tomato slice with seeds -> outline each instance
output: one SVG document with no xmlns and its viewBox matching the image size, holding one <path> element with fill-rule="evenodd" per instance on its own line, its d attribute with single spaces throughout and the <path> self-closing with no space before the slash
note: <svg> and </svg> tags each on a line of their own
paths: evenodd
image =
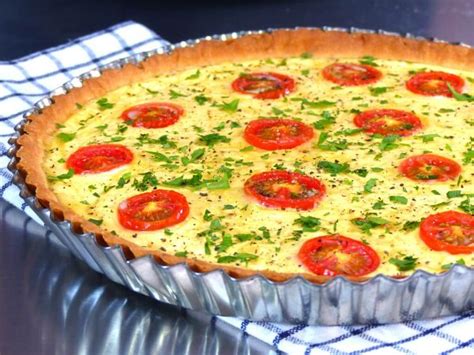
<svg viewBox="0 0 474 355">
<path fill-rule="evenodd" d="M 353 121 L 356 126 L 362 128 L 365 132 L 370 134 L 393 135 L 407 136 L 422 128 L 422 124 L 420 120 L 417 116 L 410 112 L 392 109 L 376 109 L 365 111 L 356 115 Z"/>
<path fill-rule="evenodd" d="M 382 73 L 373 67 L 368 65 L 349 63 L 334 63 L 322 69 L 322 74 L 325 79 L 342 86 L 359 86 L 374 83 L 381 79 Z"/>
<path fill-rule="evenodd" d="M 155 102 L 151 103 L 147 103 L 134 106 L 129 108 L 122 113 L 121 118 L 126 121 L 131 123 L 132 127 L 153 128 L 163 128 L 171 125 L 177 122 L 184 112 L 183 108 L 178 105 L 170 103 L 160 103 Z"/>
<path fill-rule="evenodd" d="M 123 227 L 131 230 L 144 231 L 152 231 L 162 229 L 179 223 L 186 219 L 189 213 L 189 206 L 185 196 L 177 192 L 170 190 L 154 190 L 154 191 L 141 194 L 134 196 L 123 201 L 119 204 L 118 211 L 118 218 L 120 223 Z"/>
<path fill-rule="evenodd" d="M 456 179 L 461 172 L 461 166 L 456 162 L 450 159 L 434 154 L 423 154 L 421 155 L 413 156 L 406 159 L 399 165 L 399 170 L 402 175 L 416 181 L 433 182 L 439 182 Z"/>
<path fill-rule="evenodd" d="M 251 95 L 255 98 L 260 99 L 276 99 L 287 95 L 295 89 L 295 81 L 290 77 L 286 75 L 272 72 L 262 72 L 256 73 L 244 74 L 232 82 L 232 89 L 240 93 Z"/>
<path fill-rule="evenodd" d="M 314 135 L 313 129 L 309 126 L 303 123 L 289 119 L 259 119 L 250 122 L 245 129 L 244 136 L 245 140 L 250 144 L 256 147 L 267 150 L 290 149 L 300 145 L 312 139 Z"/>
<path fill-rule="evenodd" d="M 445 251 L 451 254 L 474 253 L 474 216 L 468 214 L 455 211 L 448 211 L 428 216 L 420 225 L 420 237 L 429 248 L 438 251 Z"/>
<path fill-rule="evenodd" d="M 76 151 L 67 159 L 66 163 L 67 169 L 73 169 L 75 174 L 90 174 L 106 172 L 127 164 L 133 160 L 133 154 L 129 149 L 124 146 L 116 144 L 102 144 L 100 145 L 93 145 L 82 147 Z"/>
<path fill-rule="evenodd" d="M 298 173 L 283 171 L 269 171 L 253 175 L 245 182 L 244 189 L 245 193 L 254 198 L 264 206 L 278 208 L 291 208 L 307 210 L 313 208 L 316 204 L 325 194 L 325 187 L 322 182 L 309 176 Z"/>
<path fill-rule="evenodd" d="M 343 275 L 344 276 L 361 276 L 366 275 L 376 270 L 380 263 L 380 259 L 377 253 L 369 246 L 359 241 L 340 235 L 327 235 L 308 240 L 303 244 L 298 253 L 299 260 L 312 272 L 318 275 L 331 276 Z"/>
<path fill-rule="evenodd" d="M 462 92 L 465 82 L 461 77 L 453 74 L 442 72 L 433 71 L 431 72 L 424 72 L 416 74 L 409 79 L 406 83 L 406 88 L 413 93 L 426 96 L 441 96 L 452 97 L 452 94 L 449 89 L 447 83 L 457 92 Z"/>
</svg>

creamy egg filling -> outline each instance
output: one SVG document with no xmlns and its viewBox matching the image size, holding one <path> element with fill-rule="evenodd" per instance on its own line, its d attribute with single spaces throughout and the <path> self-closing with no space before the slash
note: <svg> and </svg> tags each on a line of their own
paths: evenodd
<svg viewBox="0 0 474 355">
<path fill-rule="evenodd" d="M 472 94 L 473 73 L 399 61 L 374 60 L 383 78 L 372 85 L 342 87 L 324 79 L 320 71 L 335 60 L 303 57 L 227 63 L 157 77 L 112 91 L 102 98 L 77 105 L 77 112 L 58 128 L 58 135 L 49 140 L 44 166 L 47 175 L 55 177 L 49 185 L 63 204 L 102 228 L 144 248 L 209 261 L 289 273 L 308 272 L 295 255 L 306 240 L 319 236 L 337 233 L 366 243 L 376 251 L 382 260 L 379 268 L 372 273 L 393 275 L 401 273 L 393 259 L 416 258 L 413 269 L 402 273 L 408 274 L 417 269 L 439 272 L 456 262 L 474 265 L 474 254 L 455 255 L 430 250 L 419 237 L 418 221 L 434 213 L 455 209 L 473 193 L 474 158 L 469 159 L 473 146 L 474 104 L 449 98 L 416 95 L 405 89 L 405 83 L 416 70 L 439 70 L 461 75 L 468 84 L 464 91 Z M 244 182 L 254 174 L 274 169 L 298 171 L 321 180 L 326 185 L 326 195 L 314 209 L 308 211 L 282 210 L 263 207 L 243 193 Z M 186 196 L 191 211 L 186 220 L 172 227 L 152 232 L 137 232 L 122 228 L 117 217 L 117 207 L 125 199 L 155 188 L 175 190 Z M 250 146 L 242 137 L 246 124 L 256 118 L 293 118 L 314 127 L 315 137 L 309 142 L 289 150 L 267 151 Z M 67 176 L 65 160 L 80 147 L 103 143 L 121 144 L 133 151 L 134 159 L 130 164 L 105 173 Z M 359 112 L 378 108 L 412 111 L 421 119 L 424 127 L 411 136 L 392 139 L 368 135 L 353 125 L 353 117 Z M 400 176 L 397 167 L 404 158 L 428 152 L 446 157 L 462 164 L 462 175 L 456 181 L 421 183 Z M 282 99 L 262 100 L 232 91 L 231 84 L 240 74 L 266 71 L 290 75 L 296 82 L 295 90 Z M 160 129 L 137 128 L 126 124 L 120 114 L 129 107 L 148 102 L 168 102 L 182 106 L 185 112 L 176 124 Z M 297 221 L 302 215 L 318 218 L 320 224 L 310 228 Z M 193 159 L 193 151 L 205 149 L 203 156 Z M 400 123 L 396 120 L 388 120 L 387 125 L 397 127 Z M 358 63 L 358 57 L 341 61 Z M 193 176 L 202 183 L 192 185 Z"/>
</svg>

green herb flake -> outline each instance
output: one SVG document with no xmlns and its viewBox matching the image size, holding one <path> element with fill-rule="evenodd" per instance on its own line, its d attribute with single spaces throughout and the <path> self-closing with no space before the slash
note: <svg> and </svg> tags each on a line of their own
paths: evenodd
<svg viewBox="0 0 474 355">
<path fill-rule="evenodd" d="M 180 257 L 187 257 L 188 253 L 187 251 L 179 251 L 175 253 L 175 256 Z"/>
<path fill-rule="evenodd" d="M 115 105 L 114 103 L 110 103 L 107 98 L 102 98 L 97 101 L 96 102 L 99 107 L 99 108 L 101 111 L 113 108 Z"/>
<path fill-rule="evenodd" d="M 408 203 L 408 199 L 406 197 L 402 196 L 390 196 L 389 199 L 390 201 L 395 203 L 400 204 L 406 205 Z"/>
<path fill-rule="evenodd" d="M 322 130 L 335 123 L 335 117 L 332 116 L 330 112 L 326 111 L 323 111 L 321 115 L 322 117 L 323 118 L 313 123 L 313 127 L 319 130 Z"/>
<path fill-rule="evenodd" d="M 407 271 L 414 270 L 417 264 L 417 260 L 419 259 L 412 256 L 406 256 L 401 259 L 395 258 L 390 258 L 388 262 L 396 266 L 398 270 L 402 272 Z"/>
<path fill-rule="evenodd" d="M 63 142 L 67 142 L 71 141 L 75 138 L 76 134 L 77 133 L 68 133 L 62 132 L 58 134 L 55 136 Z"/>
<path fill-rule="evenodd" d="M 474 96 L 472 96 L 466 93 L 465 94 L 457 92 L 451 85 L 450 83 L 447 83 L 447 86 L 453 97 L 458 101 L 473 102 L 474 100 Z"/>
<path fill-rule="evenodd" d="M 378 96 L 382 94 L 387 92 L 388 90 L 388 88 L 386 87 L 369 87 L 369 92 L 370 90 L 371 95 L 376 96 Z"/>
<path fill-rule="evenodd" d="M 217 107 L 221 110 L 228 113 L 233 113 L 237 112 L 239 103 L 239 99 L 236 99 L 228 103 L 224 102 L 221 104 L 217 104 L 216 107 Z"/>
<path fill-rule="evenodd" d="M 462 192 L 459 190 L 455 190 L 451 191 L 448 191 L 447 194 L 446 194 L 449 199 L 455 198 L 459 198 L 463 196 Z"/>
<path fill-rule="evenodd" d="M 201 94 L 196 96 L 195 95 L 194 100 L 201 106 L 203 105 L 210 100 L 209 98 Z"/>
<path fill-rule="evenodd" d="M 376 67 L 379 65 L 374 61 L 376 60 L 373 56 L 365 55 L 367 56 L 363 56 L 359 61 L 360 64 L 372 66 Z"/>
<path fill-rule="evenodd" d="M 226 143 L 230 142 L 230 138 L 227 137 L 216 133 L 213 133 L 205 135 L 200 135 L 199 137 L 199 141 L 207 146 L 212 147 L 216 144 L 219 143 Z"/>
<path fill-rule="evenodd" d="M 74 170 L 73 169 L 69 169 L 67 173 L 62 174 L 55 176 L 48 176 L 48 180 L 53 181 L 64 180 L 72 178 L 74 174 Z"/>
<path fill-rule="evenodd" d="M 317 167 L 334 176 L 341 173 L 345 173 L 349 171 L 349 164 L 347 163 L 343 163 L 324 161 L 320 161 L 317 166 Z"/>
<path fill-rule="evenodd" d="M 403 230 L 408 232 L 417 229 L 419 227 L 420 223 L 419 221 L 408 221 L 406 222 L 405 222 L 402 228 Z"/>
<path fill-rule="evenodd" d="M 472 204 L 470 203 L 470 199 L 468 196 L 468 198 L 464 200 L 460 203 L 459 208 L 463 211 L 469 214 L 474 215 L 474 204 Z"/>
<path fill-rule="evenodd" d="M 232 255 L 222 256 L 217 259 L 218 264 L 219 263 L 227 263 L 238 262 L 242 262 L 248 265 L 248 262 L 254 260 L 258 259 L 258 256 L 253 254 L 245 253 L 235 253 Z"/>
<path fill-rule="evenodd" d="M 131 172 L 127 172 L 120 177 L 116 186 L 117 189 L 123 188 L 126 184 L 130 182 L 131 176 Z"/>
<path fill-rule="evenodd" d="M 171 89 L 169 92 L 170 98 L 171 99 L 176 99 L 180 97 L 185 97 L 187 96 L 176 91 Z"/>
<path fill-rule="evenodd" d="M 200 76 L 200 70 L 197 70 L 195 73 L 185 78 L 185 80 L 194 80 L 199 78 Z"/>
<path fill-rule="evenodd" d="M 372 193 L 372 189 L 376 186 L 377 182 L 377 180 L 376 178 L 372 178 L 368 180 L 364 186 L 364 192 L 368 193 Z"/>
<path fill-rule="evenodd" d="M 101 219 L 96 219 L 90 218 L 87 220 L 94 224 L 98 226 L 100 226 L 103 222 L 103 220 Z"/>
<path fill-rule="evenodd" d="M 320 228 L 321 223 L 320 219 L 315 217 L 309 216 L 301 216 L 300 214 L 300 217 L 294 221 L 294 224 L 298 225 L 302 227 L 303 232 L 315 232 L 319 230 Z"/>
<path fill-rule="evenodd" d="M 392 150 L 398 147 L 399 145 L 395 143 L 400 137 L 401 136 L 395 135 L 389 135 L 385 137 L 384 137 L 380 143 L 379 144 L 379 149 L 382 151 L 387 151 Z"/>
<path fill-rule="evenodd" d="M 466 264 L 465 260 L 461 258 L 461 259 L 456 260 L 456 262 L 442 265 L 441 267 L 443 270 L 447 270 L 451 269 L 454 265 L 466 265 Z"/>
</svg>

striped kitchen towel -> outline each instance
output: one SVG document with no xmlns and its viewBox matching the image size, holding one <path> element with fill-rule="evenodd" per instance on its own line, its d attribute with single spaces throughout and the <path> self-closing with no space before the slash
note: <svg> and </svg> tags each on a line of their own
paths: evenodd
<svg viewBox="0 0 474 355">
<path fill-rule="evenodd" d="M 36 217 L 19 195 L 19 190 L 11 183 L 11 174 L 6 168 L 9 159 L 6 155 L 9 137 L 14 134 L 14 127 L 35 102 L 63 83 L 87 71 L 115 60 L 134 54 L 163 47 L 170 43 L 142 25 L 128 21 L 90 35 L 79 38 L 63 45 L 42 51 L 16 60 L 0 62 L 0 196 L 33 217 Z M 274 347 L 276 351 L 297 354 L 331 353 L 335 354 L 370 353 L 390 354 L 395 353 L 426 354 L 474 354 L 474 311 L 462 315 L 427 321 L 418 321 L 389 325 L 342 326 L 325 327 L 318 326 L 278 324 L 221 317 L 219 321 L 233 325 L 243 333 L 258 338 Z"/>
</svg>

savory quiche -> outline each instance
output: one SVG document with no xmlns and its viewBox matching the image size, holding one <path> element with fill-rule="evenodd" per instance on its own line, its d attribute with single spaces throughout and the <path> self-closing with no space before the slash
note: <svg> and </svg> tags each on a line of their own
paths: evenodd
<svg viewBox="0 0 474 355">
<path fill-rule="evenodd" d="M 239 278 L 258 273 L 279 281 L 298 275 L 319 283 L 339 274 L 358 281 L 379 274 L 403 277 L 419 269 L 439 274 L 457 263 L 474 266 L 473 176 L 474 172 L 474 50 L 465 47 L 376 34 L 328 32 L 312 28 L 250 35 L 227 41 L 211 40 L 109 71 L 56 99 L 53 105 L 30 117 L 19 140 L 18 167 L 40 203 L 51 209 L 57 218 L 72 221 L 76 232 L 93 232 L 104 245 L 120 244 L 131 258 L 151 254 L 164 264 L 186 262 L 196 271 L 222 269 Z"/>
</svg>

